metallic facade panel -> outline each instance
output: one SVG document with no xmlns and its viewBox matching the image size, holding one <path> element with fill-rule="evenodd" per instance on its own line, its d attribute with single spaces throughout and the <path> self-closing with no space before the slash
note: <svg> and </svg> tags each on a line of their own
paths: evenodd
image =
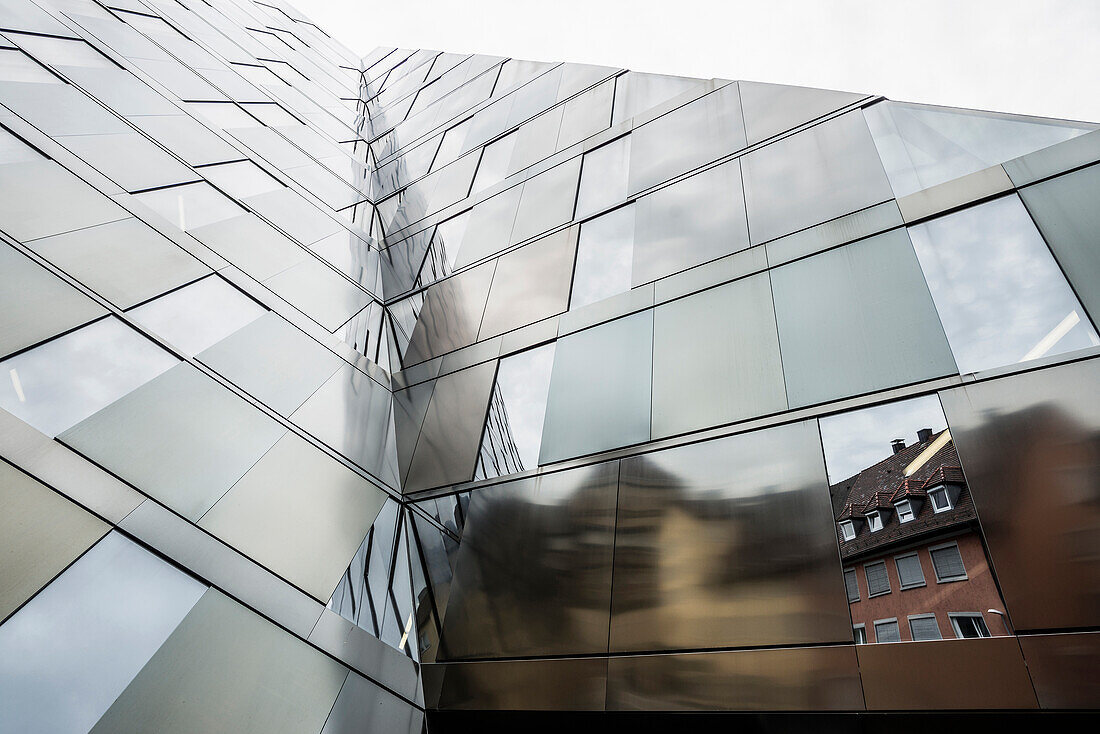
<svg viewBox="0 0 1100 734">
<path fill-rule="evenodd" d="M 618 463 L 613 462 L 501 484 L 472 492 L 448 603 L 438 660 L 601 653 L 607 650 Z"/>
<path fill-rule="evenodd" d="M 0 535 L 3 539 L 3 552 L 0 556 L 0 620 L 6 619 L 9 615 L 107 532 L 110 526 L 39 482 L 5 462 L 0 461 Z"/>
<path fill-rule="evenodd" d="M 478 338 L 485 339 L 563 312 L 568 304 L 576 243 L 573 230 L 563 230 L 505 255 L 499 259 L 489 292 Z"/>
<path fill-rule="evenodd" d="M 771 276 L 788 399 L 791 408 L 957 373 L 955 362 L 911 244 L 904 231 L 897 230 L 773 269 Z"/>
<path fill-rule="evenodd" d="M 291 415 L 291 420 L 345 456 L 385 481 L 397 484 L 393 450 L 393 424 L 392 397 L 388 389 L 376 382 L 357 368 L 344 364 Z"/>
<path fill-rule="evenodd" d="M 621 464 L 610 643 L 611 652 L 842 642 L 851 638 L 851 628 L 817 427 L 813 420 L 623 459 Z"/>
<path fill-rule="evenodd" d="M 1100 661 L 1100 632 L 1081 633 L 1038 635 L 1025 635 L 1018 638 L 1041 709 L 1100 709 L 1100 677 L 1096 676 Z"/>
<path fill-rule="evenodd" d="M 784 410 L 787 406 L 769 276 L 759 274 L 659 306 L 654 311 L 652 435 L 658 438 Z"/>
<path fill-rule="evenodd" d="M 563 459 L 649 440 L 653 315 L 649 310 L 560 338 L 557 343 L 545 418 L 539 463 L 544 464 Z"/>
<path fill-rule="evenodd" d="M 106 313 L 106 309 L 8 245 L 0 243 L 0 337 L 0 356 L 6 355 L 98 317 Z"/>
<path fill-rule="evenodd" d="M 749 245 L 739 161 L 731 161 L 678 182 L 639 199 L 636 204 L 632 277 L 632 286 L 645 283 L 744 249 Z"/>
<path fill-rule="evenodd" d="M 1094 323 L 1100 320 L 1100 252 L 1096 246 L 1096 233 L 1100 228 L 1100 214 L 1095 203 L 1100 195 L 1100 165 L 1096 165 L 1021 190 L 1020 195 L 1082 303 L 1092 316 Z M 1093 137 L 1100 139 L 1094 132 Z"/>
<path fill-rule="evenodd" d="M 443 709 L 600 711 L 604 710 L 608 659 L 594 658 L 565 658 L 548 660 L 474 662 L 435 664 L 431 667 L 443 668 L 438 708 Z"/>
<path fill-rule="evenodd" d="M 480 202 L 472 209 L 460 246 L 454 258 L 454 268 L 461 268 L 495 254 L 508 246 L 523 191 L 523 185 L 517 185 Z"/>
<path fill-rule="evenodd" d="M 856 646 L 867 709 L 871 711 L 895 710 L 990 709 L 1037 709 L 1036 698 L 1019 645 L 1014 637 L 860 645 Z"/>
<path fill-rule="evenodd" d="M 294 733 L 320 731 L 348 673 L 347 669 L 213 589 L 207 591 L 190 613 L 92 729 L 96 733 L 146 732 L 152 730 L 167 733 L 227 730 L 259 734 Z"/>
<path fill-rule="evenodd" d="M 418 666 L 407 656 L 383 642 L 366 630 L 345 619 L 338 614 L 326 609 L 321 614 L 312 630 L 307 633 L 309 642 L 324 651 L 338 658 L 362 673 L 408 700 L 415 698 L 418 681 Z"/>
<path fill-rule="evenodd" d="M 187 363 L 176 366 L 63 433 L 59 439 L 189 519 L 196 520 L 286 431 L 282 426 Z"/>
<path fill-rule="evenodd" d="M 296 409 L 344 364 L 342 360 L 275 313 L 268 312 L 197 355 L 197 359 L 233 381 L 259 400 L 283 415 L 288 415 Z"/>
<path fill-rule="evenodd" d="M 742 162 L 751 243 L 757 244 L 892 198 L 893 194 L 862 113 L 856 110 L 785 138 L 746 155 Z"/>
<path fill-rule="evenodd" d="M 854 93 L 777 84 L 743 81 L 738 82 L 748 144 L 753 144 L 794 128 L 858 101 L 867 95 Z"/>
<path fill-rule="evenodd" d="M 472 478 L 496 367 L 495 360 L 445 376 L 438 380 L 430 400 L 404 488 L 405 492 L 468 481 Z"/>
<path fill-rule="evenodd" d="M 388 734 L 422 734 L 424 712 L 379 687 L 353 671 L 348 676 L 320 734 L 360 734 L 364 732 L 384 732 Z"/>
<path fill-rule="evenodd" d="M 1100 618 L 1100 596 L 1096 593 L 1100 559 L 1089 550 L 1097 520 L 1095 499 L 1100 482 L 1100 462 L 1095 454 L 1096 434 L 1100 426 L 1100 360 L 1091 360 L 962 387 L 941 393 L 941 400 L 981 521 L 993 566 L 1015 630 L 1057 629 L 1095 626 Z"/>
<path fill-rule="evenodd" d="M 327 602 L 386 499 L 385 493 L 296 435 L 287 433 L 198 521 L 200 526 L 306 591 L 320 601 Z"/>
<path fill-rule="evenodd" d="M 28 245 L 32 250 L 82 282 L 121 309 L 125 309 L 208 274 L 211 269 L 135 217 L 113 222 L 33 241 Z"/>
<path fill-rule="evenodd" d="M 836 646 L 614 657 L 608 661 L 607 710 L 714 711 L 851 711 L 864 709 L 854 646 Z"/>
<path fill-rule="evenodd" d="M 554 227 L 569 221 L 573 216 L 581 165 L 581 156 L 576 156 L 567 162 L 531 178 L 524 185 L 509 243 L 518 243 L 543 233 Z"/>
<path fill-rule="evenodd" d="M 309 258 L 265 280 L 264 285 L 304 313 L 330 332 L 335 331 L 373 301 L 370 294 L 347 279 L 340 276 L 336 271 L 319 260 Z"/>
<path fill-rule="evenodd" d="M 412 365 L 469 345 L 476 341 L 497 262 L 489 262 L 430 286 L 424 294 L 424 300 L 405 355 L 404 365 Z"/>
<path fill-rule="evenodd" d="M 745 146 L 745 131 L 737 83 L 728 85 L 641 126 L 634 129 L 632 135 L 628 192 L 634 194 L 728 154 Z"/>
</svg>

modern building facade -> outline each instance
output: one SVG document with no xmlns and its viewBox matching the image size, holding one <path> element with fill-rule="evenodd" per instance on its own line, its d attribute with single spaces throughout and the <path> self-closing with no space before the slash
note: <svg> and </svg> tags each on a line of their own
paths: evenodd
<svg viewBox="0 0 1100 734">
<path fill-rule="evenodd" d="M 1098 125 L 892 102 L 878 96 L 744 81 L 661 76 L 603 67 L 383 47 L 360 59 L 280 0 L 0 0 L 0 732 L 410 732 L 549 725 L 751 726 L 864 731 L 906 723 L 974 726 L 1031 711 L 1057 715 L 1100 708 L 1100 134 Z"/>
</svg>

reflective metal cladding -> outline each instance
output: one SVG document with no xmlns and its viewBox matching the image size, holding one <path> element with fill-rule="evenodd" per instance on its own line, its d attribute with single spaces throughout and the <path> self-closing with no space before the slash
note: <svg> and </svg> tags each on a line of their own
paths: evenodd
<svg viewBox="0 0 1100 734">
<path fill-rule="evenodd" d="M 762 728 L 894 728 L 901 712 L 964 712 L 966 727 L 1019 710 L 1100 710 L 1100 285 L 1100 134 L 1097 124 L 897 102 L 864 93 L 390 46 L 357 56 L 283 0 L 0 0 L 0 731 L 421 732 L 525 720 L 524 712 L 556 712 L 560 726 L 628 722 L 640 712 L 681 729 L 689 711 Z"/>
</svg>

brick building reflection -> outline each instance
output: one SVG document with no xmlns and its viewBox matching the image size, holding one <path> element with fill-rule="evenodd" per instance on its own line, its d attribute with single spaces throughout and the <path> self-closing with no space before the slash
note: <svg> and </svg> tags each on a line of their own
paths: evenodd
<svg viewBox="0 0 1100 734">
<path fill-rule="evenodd" d="M 901 438 L 891 442 L 892 455 L 835 484 L 830 489 L 855 638 L 858 643 L 891 642 L 993 636 L 1013 634 L 1005 613 L 1005 604 L 992 573 L 974 506 L 949 429 L 936 433 L 924 428 L 910 446 Z"/>
</svg>

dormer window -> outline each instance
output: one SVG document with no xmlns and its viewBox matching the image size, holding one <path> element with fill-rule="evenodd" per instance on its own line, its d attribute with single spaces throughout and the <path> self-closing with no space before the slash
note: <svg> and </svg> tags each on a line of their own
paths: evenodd
<svg viewBox="0 0 1100 734">
<path fill-rule="evenodd" d="M 897 513 L 899 523 L 905 523 L 915 519 L 915 513 L 909 500 L 902 500 L 895 504 L 895 508 Z"/>
<path fill-rule="evenodd" d="M 841 521 L 840 525 L 842 532 L 843 540 L 848 541 L 853 540 L 856 536 L 854 524 L 851 520 Z"/>
<path fill-rule="evenodd" d="M 880 512 L 876 510 L 866 514 L 869 530 L 872 532 L 880 531 L 883 527 L 883 520 Z"/>
<path fill-rule="evenodd" d="M 939 513 L 949 510 L 953 507 L 950 495 L 945 486 L 941 486 L 929 491 L 929 497 L 931 501 L 934 512 Z"/>
</svg>

